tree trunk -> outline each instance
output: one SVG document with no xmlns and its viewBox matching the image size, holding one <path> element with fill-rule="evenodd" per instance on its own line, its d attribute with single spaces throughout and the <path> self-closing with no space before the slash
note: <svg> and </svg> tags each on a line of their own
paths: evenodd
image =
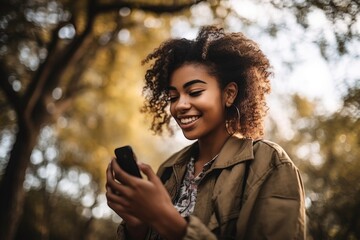
<svg viewBox="0 0 360 240">
<path fill-rule="evenodd" d="M 90 37 L 95 19 L 98 14 L 117 10 L 127 6 L 131 9 L 141 9 L 148 12 L 159 13 L 172 13 L 180 11 L 205 0 L 197 0 L 182 4 L 144 4 L 118 1 L 114 4 L 101 4 L 95 0 L 88 0 L 88 5 L 86 21 L 87 21 L 84 31 L 75 37 L 64 49 L 57 51 L 58 43 L 58 31 L 61 26 L 54 30 L 49 50 L 48 60 L 39 69 L 29 87 L 25 92 L 25 96 L 20 97 L 16 94 L 9 83 L 5 84 L 8 80 L 8 75 L 2 66 L 6 66 L 0 62 L 0 86 L 4 91 L 10 105 L 12 105 L 18 116 L 18 125 L 19 127 L 15 142 L 11 151 L 9 161 L 4 175 L 0 183 L 0 240 L 11 240 L 15 238 L 18 225 L 22 216 L 25 193 L 23 188 L 23 184 L 33 148 L 36 146 L 41 124 L 47 123 L 41 118 L 47 116 L 45 112 L 41 111 L 34 111 L 38 106 L 42 111 L 47 109 L 41 104 L 46 102 L 46 96 L 51 96 L 51 91 L 59 85 L 60 80 L 67 68 L 84 56 L 84 51 L 87 51 L 92 39 Z M 77 82 L 71 82 L 71 90 L 67 89 L 63 92 L 73 95 L 80 79 L 79 77 Z M 23 123 L 24 118 L 32 123 L 37 123 L 36 127 Z M 91 226 L 91 221 L 89 221 L 87 226 Z"/>
<path fill-rule="evenodd" d="M 19 127 L 15 142 L 11 151 L 9 161 L 4 175 L 0 184 L 0 225 L 0 240 L 11 240 L 15 238 L 20 219 L 23 212 L 23 207 L 25 196 L 23 185 L 25 178 L 25 174 L 30 161 L 30 158 L 32 151 L 36 144 L 40 129 L 29 129 L 25 127 Z"/>
</svg>

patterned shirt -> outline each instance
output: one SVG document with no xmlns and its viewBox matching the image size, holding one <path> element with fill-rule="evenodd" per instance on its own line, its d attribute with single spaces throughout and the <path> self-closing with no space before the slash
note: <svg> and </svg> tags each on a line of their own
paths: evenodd
<svg viewBox="0 0 360 240">
<path fill-rule="evenodd" d="M 212 160 L 206 163 L 203 167 L 202 171 L 196 176 L 194 176 L 195 170 L 195 158 L 191 156 L 191 158 L 187 165 L 187 170 L 184 178 L 182 183 L 180 187 L 180 191 L 179 196 L 175 204 L 175 207 L 181 215 L 182 217 L 186 217 L 190 215 L 194 210 L 195 205 L 197 196 L 197 191 L 198 185 L 205 173 L 211 166 L 213 162 L 214 162 L 218 155 L 216 155 Z"/>
</svg>

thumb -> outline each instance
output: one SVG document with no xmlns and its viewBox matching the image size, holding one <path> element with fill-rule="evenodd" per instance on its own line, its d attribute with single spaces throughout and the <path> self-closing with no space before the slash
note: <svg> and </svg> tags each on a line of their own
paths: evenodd
<svg viewBox="0 0 360 240">
<path fill-rule="evenodd" d="M 147 176 L 148 180 L 155 183 L 159 180 L 157 176 L 153 170 L 152 169 L 150 165 L 143 163 L 138 163 L 138 165 L 141 171 Z"/>
</svg>

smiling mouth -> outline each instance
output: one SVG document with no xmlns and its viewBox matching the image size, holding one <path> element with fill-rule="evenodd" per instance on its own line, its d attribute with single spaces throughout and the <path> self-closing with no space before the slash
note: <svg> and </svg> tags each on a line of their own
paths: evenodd
<svg viewBox="0 0 360 240">
<path fill-rule="evenodd" d="M 190 124 L 194 122 L 198 119 L 199 119 L 199 116 L 192 116 L 194 117 L 190 117 L 180 118 L 179 121 L 182 125 L 185 125 Z"/>
</svg>

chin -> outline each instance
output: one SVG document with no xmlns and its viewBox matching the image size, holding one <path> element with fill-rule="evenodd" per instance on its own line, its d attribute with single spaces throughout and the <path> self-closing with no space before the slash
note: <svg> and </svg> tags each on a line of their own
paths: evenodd
<svg viewBox="0 0 360 240">
<path fill-rule="evenodd" d="M 183 132 L 184 137 L 189 140 L 197 140 L 199 136 L 198 135 L 189 133 Z"/>
</svg>

